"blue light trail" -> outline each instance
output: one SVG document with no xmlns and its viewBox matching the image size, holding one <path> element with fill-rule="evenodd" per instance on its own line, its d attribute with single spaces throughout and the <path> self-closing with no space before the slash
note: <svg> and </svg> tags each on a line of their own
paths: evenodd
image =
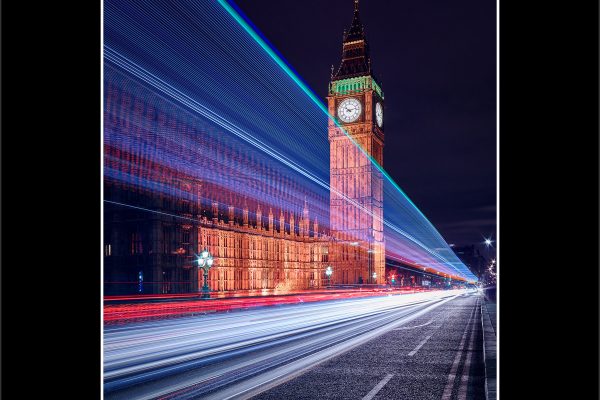
<svg viewBox="0 0 600 400">
<path fill-rule="evenodd" d="M 133 184 L 144 190 L 176 194 L 191 201 L 203 202 L 218 201 L 220 211 L 231 205 L 237 214 L 243 209 L 239 199 L 255 199 L 250 214 L 254 215 L 259 198 L 263 216 L 273 207 L 277 226 L 280 209 L 299 214 L 306 199 L 310 208 L 311 218 L 317 217 L 323 232 L 327 233 L 330 216 L 329 203 L 329 145 L 327 135 L 328 112 L 324 104 L 293 70 L 230 3 L 223 0 L 195 2 L 188 0 L 178 2 L 106 0 L 104 4 L 104 111 L 105 180 Z M 370 161 L 384 176 L 384 227 L 387 258 L 414 263 L 442 273 L 458 275 L 472 281 L 478 280 L 456 256 L 436 229 L 380 165 L 369 156 Z M 175 185 L 171 176 L 202 180 L 205 190 L 201 193 L 192 193 Z M 351 206 L 367 213 L 358 203 L 338 193 Z"/>
</svg>

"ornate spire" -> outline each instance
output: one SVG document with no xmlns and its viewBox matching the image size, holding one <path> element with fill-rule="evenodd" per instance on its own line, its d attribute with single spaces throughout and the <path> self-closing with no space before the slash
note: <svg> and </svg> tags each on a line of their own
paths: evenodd
<svg viewBox="0 0 600 400">
<path fill-rule="evenodd" d="M 360 20 L 359 11 L 359 3 L 355 0 L 354 7 L 354 11 L 352 23 L 350 28 L 346 35 L 344 41 L 346 42 L 358 40 L 365 40 L 364 32 L 364 28 Z"/>
<path fill-rule="evenodd" d="M 274 217 L 273 214 L 272 209 L 273 208 L 269 207 L 268 220 L 268 228 L 267 226 L 268 231 L 272 232 L 274 230 L 273 221 Z"/>
<path fill-rule="evenodd" d="M 249 221 L 249 211 L 247 203 L 246 198 L 244 198 L 243 211 L 243 225 L 244 227 L 248 227 Z"/>
<path fill-rule="evenodd" d="M 260 205 L 261 204 L 258 204 L 256 214 L 257 223 L 256 224 L 257 229 L 261 230 L 262 228 L 262 211 Z"/>
<path fill-rule="evenodd" d="M 212 205 L 212 214 L 213 223 L 217 223 L 219 215 L 218 214 L 218 202 L 213 200 Z"/>
<path fill-rule="evenodd" d="M 359 0 L 354 0 L 354 14 L 350 29 L 348 31 L 344 30 L 343 49 L 342 61 L 337 71 L 333 76 L 335 80 L 367 75 L 371 74 L 371 69 L 368 44 L 366 38 L 363 25 L 360 20 L 359 9 Z"/>
<path fill-rule="evenodd" d="M 305 199 L 303 213 L 302 215 L 300 229 L 301 227 L 301 235 L 304 236 L 309 236 L 309 226 L 310 222 L 309 217 L 309 212 L 308 207 L 307 198 L 305 195 Z"/>
</svg>

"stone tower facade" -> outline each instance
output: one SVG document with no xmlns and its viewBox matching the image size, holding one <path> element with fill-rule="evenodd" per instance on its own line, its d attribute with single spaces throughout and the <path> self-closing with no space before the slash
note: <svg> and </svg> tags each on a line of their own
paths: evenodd
<svg viewBox="0 0 600 400">
<path fill-rule="evenodd" d="M 344 283 L 383 283 L 385 279 L 385 249 L 383 231 L 383 175 L 371 159 L 383 167 L 384 127 L 383 123 L 384 95 L 372 72 L 368 44 L 359 14 L 359 2 L 355 0 L 353 21 L 349 30 L 344 32 L 342 61 L 337 70 L 332 69 L 328 98 L 328 112 L 336 119 L 329 119 L 328 134 L 330 146 L 330 228 L 333 241 L 330 252 L 330 260 L 336 275 L 336 281 Z"/>
</svg>

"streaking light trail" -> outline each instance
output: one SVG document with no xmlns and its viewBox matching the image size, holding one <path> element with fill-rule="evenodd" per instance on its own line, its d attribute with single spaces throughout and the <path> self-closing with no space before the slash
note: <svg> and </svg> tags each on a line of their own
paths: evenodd
<svg viewBox="0 0 600 400">
<path fill-rule="evenodd" d="M 245 389 L 244 381 L 254 376 L 260 375 L 264 384 L 283 374 L 275 368 L 295 368 L 288 375 L 303 368 L 304 363 L 314 363 L 349 349 L 364 341 L 407 323 L 465 293 L 465 289 L 419 293 L 397 296 L 367 297 L 248 310 L 234 313 L 217 313 L 200 318 L 192 317 L 104 327 L 104 399 L 188 398 L 230 398 L 221 391 Z"/>
<path fill-rule="evenodd" d="M 213 201 L 219 204 L 218 210 L 229 210 L 237 218 L 247 204 L 253 218 L 273 210 L 275 226 L 300 212 L 306 201 L 312 216 L 318 219 L 319 234 L 328 235 L 330 217 L 329 196 L 329 144 L 327 140 L 327 122 L 331 117 L 323 103 L 293 70 L 228 1 L 162 3 L 154 0 L 142 1 L 107 0 L 104 4 L 104 58 L 105 96 L 104 113 L 105 181 L 120 185 L 133 185 L 141 191 L 170 194 L 198 203 L 208 210 Z M 384 225 L 386 257 L 472 281 L 478 280 L 457 257 L 436 229 L 380 165 L 349 137 L 384 177 Z M 131 203 L 130 199 L 109 197 L 107 201 L 159 212 L 159 207 Z M 360 204 L 338 192 L 349 206 L 364 214 L 368 212 Z M 193 193 L 184 183 L 188 180 L 201 180 L 201 189 Z"/>
</svg>

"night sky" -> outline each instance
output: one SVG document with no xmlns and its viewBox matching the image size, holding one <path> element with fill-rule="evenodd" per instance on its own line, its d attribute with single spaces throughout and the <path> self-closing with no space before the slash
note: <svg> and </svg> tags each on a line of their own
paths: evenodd
<svg viewBox="0 0 600 400">
<path fill-rule="evenodd" d="M 441 233 L 448 243 L 459 245 L 478 244 L 496 232 L 496 2 L 492 0 L 456 0 L 451 2 L 438 0 L 360 0 L 360 13 L 370 47 L 373 70 L 382 85 L 386 99 L 384 167 L 406 193 Z M 271 0 L 236 0 L 237 5 L 317 94 L 325 100 L 332 63 L 337 68 L 341 60 L 343 29 L 349 29 L 353 14 L 353 0 L 313 0 L 293 1 Z"/>
</svg>

